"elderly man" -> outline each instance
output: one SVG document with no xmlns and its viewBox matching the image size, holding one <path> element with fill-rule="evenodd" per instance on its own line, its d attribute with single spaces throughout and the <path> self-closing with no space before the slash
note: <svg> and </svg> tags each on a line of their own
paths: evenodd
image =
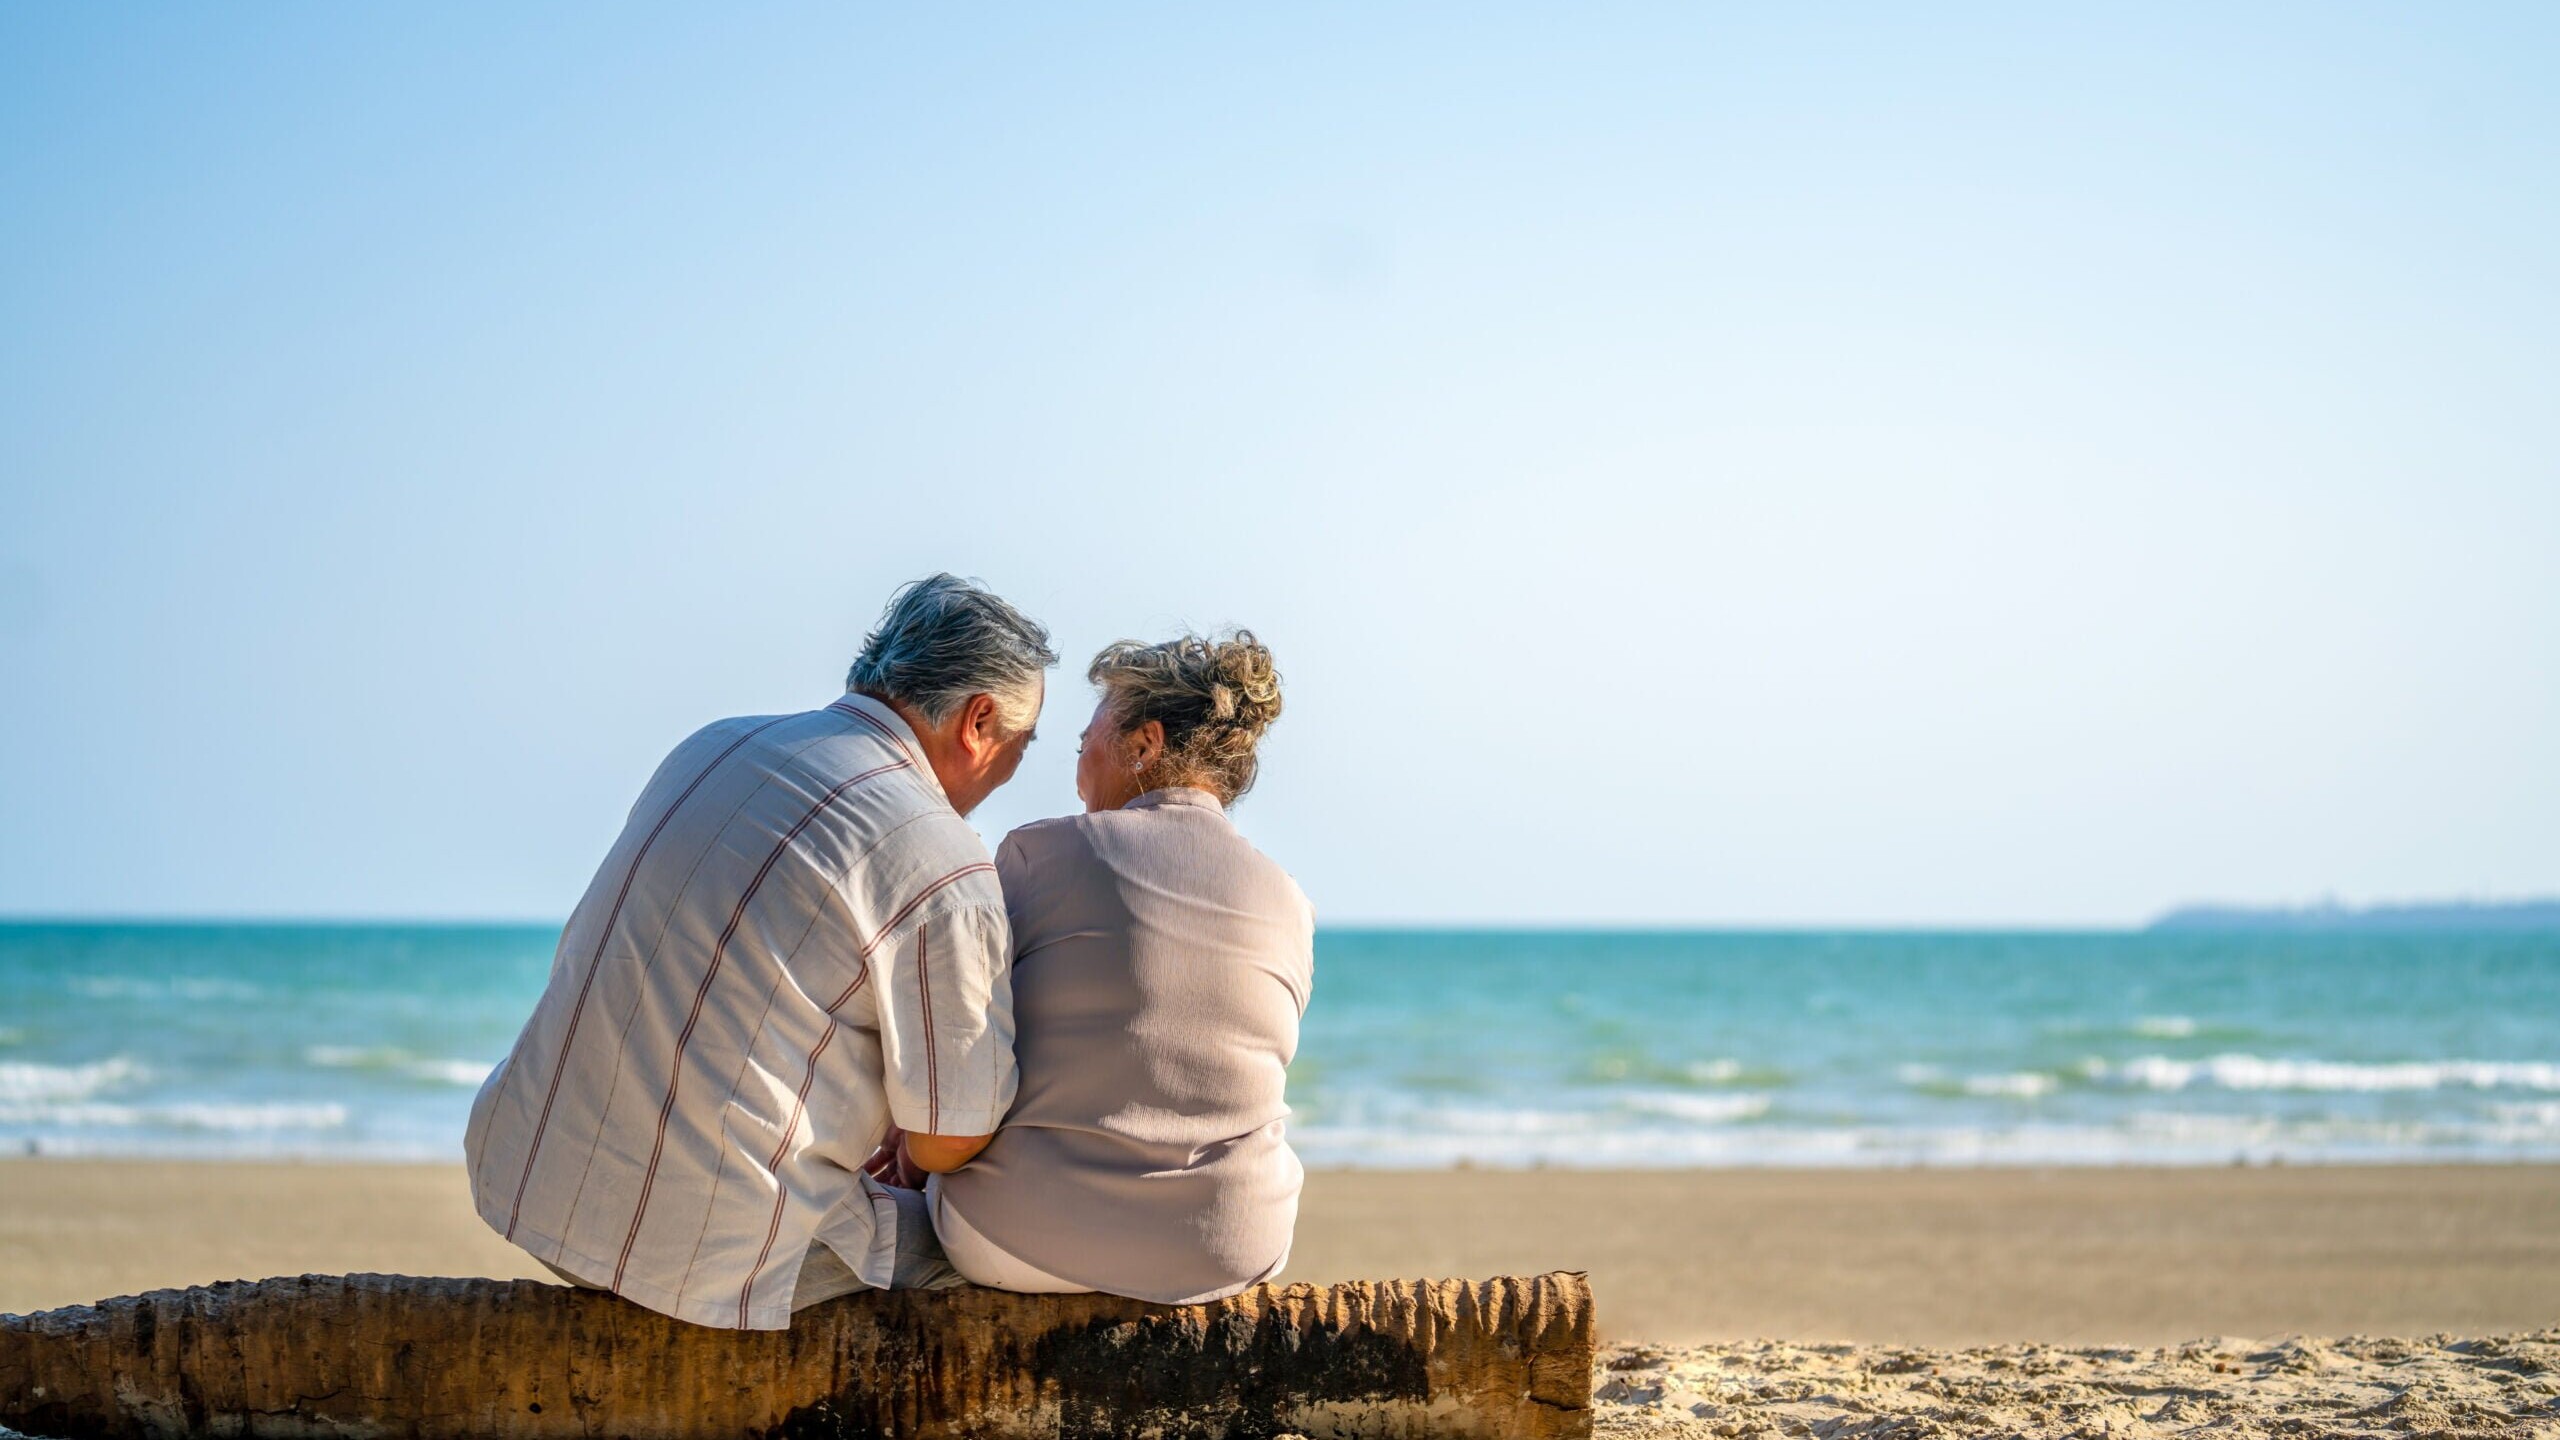
<svg viewBox="0 0 2560 1440">
<path fill-rule="evenodd" d="M 855 1289 L 953 1283 L 918 1196 L 873 1177 L 953 1171 L 984 1147 L 1016 1094 L 1005 902 L 984 846 L 961 818 L 1012 776 L 1032 735 L 1053 654 L 1045 631 L 993 594 L 947 574 L 900 590 L 851 668 L 846 697 L 818 711 L 718 721 L 682 743 L 656 771 L 566 928 L 535 1013 L 475 1101 L 465 1144 L 478 1211 L 491 1226 L 562 1276 L 695 1324 L 785 1329 L 794 1310 Z"/>
</svg>

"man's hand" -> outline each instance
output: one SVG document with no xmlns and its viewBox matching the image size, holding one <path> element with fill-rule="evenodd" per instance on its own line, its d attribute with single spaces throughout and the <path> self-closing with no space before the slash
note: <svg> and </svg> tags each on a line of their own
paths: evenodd
<svg viewBox="0 0 2560 1440">
<path fill-rule="evenodd" d="M 919 1188 L 923 1182 L 921 1172 L 909 1173 L 902 1147 L 906 1132 L 893 1123 L 889 1126 L 881 1143 L 861 1167 L 864 1172 L 885 1185 L 910 1189 Z"/>
</svg>

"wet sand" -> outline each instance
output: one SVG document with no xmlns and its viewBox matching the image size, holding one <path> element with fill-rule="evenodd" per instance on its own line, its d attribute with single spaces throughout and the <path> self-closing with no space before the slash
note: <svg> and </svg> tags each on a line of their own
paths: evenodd
<svg viewBox="0 0 2560 1440">
<path fill-rule="evenodd" d="M 2172 1346 L 2204 1336 L 2509 1335 L 2560 1325 L 2560 1165 L 2176 1170 L 1795 1171 L 1322 1173 L 1311 1176 L 1289 1278 L 1311 1280 L 1581 1269 L 1591 1273 L 1606 1338 L 1673 1346 L 1754 1339 L 1894 1345 Z M 27 1160 L 0 1161 L 0 1312 L 34 1310 L 153 1288 L 276 1274 L 352 1271 L 539 1276 L 539 1267 L 488 1232 L 471 1213 L 458 1167 Z"/>
</svg>

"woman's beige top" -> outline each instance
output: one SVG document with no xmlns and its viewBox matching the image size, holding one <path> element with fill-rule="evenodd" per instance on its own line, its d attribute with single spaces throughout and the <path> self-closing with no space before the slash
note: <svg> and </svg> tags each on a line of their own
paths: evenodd
<svg viewBox="0 0 2560 1440">
<path fill-rule="evenodd" d="M 1312 983 L 1312 909 L 1292 877 L 1246 842 L 1208 791 L 1177 787 L 1146 793 L 1119 810 L 1041 821 L 1012 832 L 996 857 L 1015 942 L 1013 985 L 1019 1094 L 992 1142 L 974 1162 L 941 1180 L 942 1201 L 992 1244 L 1040 1269 L 1099 1291 L 1172 1304 L 1231 1295 L 1278 1269 L 1289 1250 L 1303 1170 L 1284 1139 L 1284 1080 Z"/>
</svg>

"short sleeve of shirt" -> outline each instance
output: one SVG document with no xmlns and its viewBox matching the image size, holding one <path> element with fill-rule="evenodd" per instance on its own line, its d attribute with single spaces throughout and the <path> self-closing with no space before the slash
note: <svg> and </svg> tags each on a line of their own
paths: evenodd
<svg viewBox="0 0 2560 1440">
<path fill-rule="evenodd" d="M 967 905 L 915 922 L 875 967 L 875 1000 L 890 1118 L 902 1129 L 932 1135 L 975 1136 L 994 1133 L 1014 1099 L 1018 1081 L 1015 1065 L 1010 933 L 1005 913 L 991 905 Z"/>
</svg>

